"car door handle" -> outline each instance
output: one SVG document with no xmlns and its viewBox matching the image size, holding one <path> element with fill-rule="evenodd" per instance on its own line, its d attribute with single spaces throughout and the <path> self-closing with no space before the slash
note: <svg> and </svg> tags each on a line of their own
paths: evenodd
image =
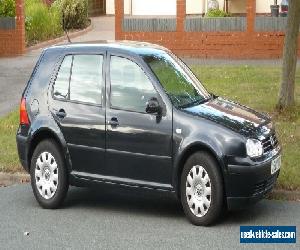
<svg viewBox="0 0 300 250">
<path fill-rule="evenodd" d="M 61 119 L 65 118 L 66 117 L 66 113 L 64 109 L 60 109 L 60 110 L 56 112 L 56 116 Z"/>
<path fill-rule="evenodd" d="M 115 127 L 119 125 L 118 119 L 115 117 L 113 117 L 113 119 L 112 117 L 110 121 L 109 119 L 107 123 L 113 127 Z"/>
</svg>

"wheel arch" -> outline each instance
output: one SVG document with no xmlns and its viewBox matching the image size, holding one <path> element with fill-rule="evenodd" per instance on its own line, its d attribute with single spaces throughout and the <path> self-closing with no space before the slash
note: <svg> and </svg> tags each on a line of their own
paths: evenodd
<svg viewBox="0 0 300 250">
<path fill-rule="evenodd" d="M 65 141 L 58 136 L 55 132 L 48 128 L 41 128 L 33 134 L 32 138 L 31 136 L 30 144 L 27 156 L 28 165 L 28 169 L 30 169 L 31 161 L 33 153 L 38 144 L 44 140 L 50 139 L 54 140 L 59 147 L 59 150 L 62 154 L 62 156 L 69 171 L 71 170 L 71 166 L 68 154 L 67 146 Z"/>
<path fill-rule="evenodd" d="M 220 156 L 218 155 L 216 151 L 209 146 L 205 144 L 198 142 L 190 145 L 181 153 L 177 160 L 175 164 L 175 173 L 173 177 L 173 183 L 174 187 L 177 197 L 180 197 L 180 180 L 184 165 L 188 158 L 193 154 L 200 151 L 205 152 L 209 154 L 215 159 L 218 164 L 220 171 L 223 183 L 223 186 L 225 190 L 224 179 L 224 163 Z"/>
</svg>

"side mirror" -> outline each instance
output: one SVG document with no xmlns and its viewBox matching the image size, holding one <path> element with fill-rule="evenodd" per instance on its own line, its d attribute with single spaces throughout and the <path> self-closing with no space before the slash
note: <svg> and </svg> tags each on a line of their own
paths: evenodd
<svg viewBox="0 0 300 250">
<path fill-rule="evenodd" d="M 161 113 L 161 108 L 158 101 L 156 97 L 153 97 L 147 102 L 146 107 L 146 113 L 151 114 L 156 114 L 160 115 Z"/>
</svg>

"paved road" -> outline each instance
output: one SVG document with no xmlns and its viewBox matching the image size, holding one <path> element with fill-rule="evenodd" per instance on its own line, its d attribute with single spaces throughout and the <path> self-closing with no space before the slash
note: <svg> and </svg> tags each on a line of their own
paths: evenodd
<svg viewBox="0 0 300 250">
<path fill-rule="evenodd" d="M 109 186 L 98 188 L 98 193 L 95 189 L 73 188 L 69 190 L 68 196 L 63 208 L 56 210 L 46 210 L 39 207 L 34 199 L 29 184 L 21 184 L 0 189 L 0 249 L 60 249 L 64 248 L 75 249 L 189 249 L 235 249 L 249 247 L 249 245 L 239 245 L 239 225 L 295 225 L 300 228 L 300 203 L 296 202 L 269 201 L 265 200 L 248 210 L 228 214 L 220 223 L 212 227 L 206 228 L 193 226 L 186 220 L 179 204 L 171 195 L 164 193 L 142 192 L 126 188 L 119 189 Z M 299 245 L 259 245 L 259 248 L 296 248 L 300 246 Z M 24 236 L 24 232 L 29 232 L 28 236 Z"/>
</svg>

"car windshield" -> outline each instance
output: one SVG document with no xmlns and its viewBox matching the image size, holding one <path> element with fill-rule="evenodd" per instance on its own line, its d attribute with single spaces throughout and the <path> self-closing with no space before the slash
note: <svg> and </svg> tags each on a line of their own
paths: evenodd
<svg viewBox="0 0 300 250">
<path fill-rule="evenodd" d="M 186 108 L 192 106 L 197 105 L 206 101 L 210 99 L 210 95 L 189 68 L 177 57 L 173 54 L 169 52 L 161 52 L 158 54 L 145 54 L 141 55 L 146 63 L 147 63 L 162 85 L 173 104 L 177 108 Z"/>
</svg>

